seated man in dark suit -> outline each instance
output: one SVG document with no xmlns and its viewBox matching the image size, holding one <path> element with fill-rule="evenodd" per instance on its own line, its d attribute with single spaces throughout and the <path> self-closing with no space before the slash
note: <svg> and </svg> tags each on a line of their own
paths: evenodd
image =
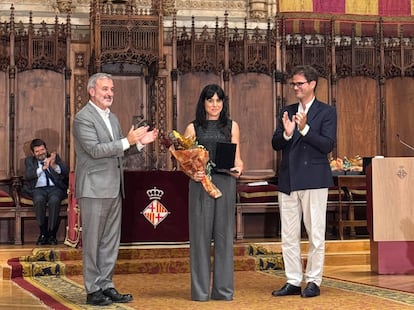
<svg viewBox="0 0 414 310">
<path fill-rule="evenodd" d="M 57 245 L 56 235 L 59 223 L 59 213 L 62 200 L 66 198 L 67 194 L 69 170 L 68 166 L 60 159 L 59 155 L 54 152 L 50 154 L 47 150 L 46 143 L 42 140 L 37 138 L 31 141 L 30 148 L 33 154 L 25 159 L 25 183 L 23 187 L 23 192 L 32 198 L 38 224 L 40 228 L 40 235 L 37 241 L 37 245 L 43 245 L 48 244 Z M 49 216 L 46 221 L 46 208 L 49 207 Z"/>
</svg>

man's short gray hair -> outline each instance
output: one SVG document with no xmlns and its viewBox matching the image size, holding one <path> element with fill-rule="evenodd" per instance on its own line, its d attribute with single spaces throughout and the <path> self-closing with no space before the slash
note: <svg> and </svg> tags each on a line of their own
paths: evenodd
<svg viewBox="0 0 414 310">
<path fill-rule="evenodd" d="M 88 93 L 90 89 L 96 87 L 97 80 L 104 79 L 108 79 L 112 80 L 112 75 L 107 73 L 103 73 L 99 72 L 101 73 L 96 73 L 91 76 L 88 81 L 87 88 Z"/>
</svg>

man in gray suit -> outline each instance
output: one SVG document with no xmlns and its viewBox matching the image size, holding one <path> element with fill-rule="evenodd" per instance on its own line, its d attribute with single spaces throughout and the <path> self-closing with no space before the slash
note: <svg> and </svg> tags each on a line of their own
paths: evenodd
<svg viewBox="0 0 414 310">
<path fill-rule="evenodd" d="M 75 194 L 81 210 L 82 226 L 82 246 L 84 283 L 87 294 L 87 303 L 92 305 L 103 306 L 116 302 L 126 303 L 134 298 L 129 294 L 120 294 L 115 288 L 112 278 L 119 248 L 121 229 L 121 220 L 123 185 L 123 168 L 122 159 L 125 152 L 138 152 L 147 144 L 152 142 L 157 138 L 158 129 L 149 130 L 149 126 L 143 126 L 136 129 L 132 126 L 126 137 L 123 137 L 118 119 L 109 109 L 113 102 L 114 86 L 111 75 L 104 73 L 97 73 L 90 77 L 87 87 L 90 99 L 88 103 L 76 114 L 73 125 L 73 130 L 76 158 L 75 176 L 76 180 Z"/>
</svg>

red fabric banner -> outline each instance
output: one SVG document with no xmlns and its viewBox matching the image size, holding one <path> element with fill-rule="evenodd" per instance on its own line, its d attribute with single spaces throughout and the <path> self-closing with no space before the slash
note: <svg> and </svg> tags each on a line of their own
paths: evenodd
<svg viewBox="0 0 414 310">
<path fill-rule="evenodd" d="M 379 12 L 378 12 L 380 16 L 411 16 L 411 0 L 379 0 Z"/>
<path fill-rule="evenodd" d="M 281 13 L 286 12 L 310 12 L 312 9 L 314 13 L 329 14 L 345 14 L 358 15 L 401 16 L 413 16 L 412 7 L 412 3 L 414 0 L 378 0 L 372 1 L 350 0 L 281 0 L 279 8 Z"/>
<path fill-rule="evenodd" d="M 303 31 L 306 33 L 311 34 L 315 33 L 322 34 L 330 33 L 331 25 L 331 20 L 329 19 L 290 18 L 285 20 L 285 29 L 287 33 L 294 34 L 299 34 Z M 334 29 L 336 35 L 343 35 L 352 36 L 352 29 L 354 29 L 356 36 L 372 36 L 376 34 L 379 20 L 367 21 L 357 21 L 350 19 L 335 20 Z M 397 37 L 401 35 L 408 36 L 412 33 L 414 33 L 414 21 L 408 22 L 397 21 L 393 22 L 387 21 L 383 23 L 383 33 L 385 37 Z"/>
<path fill-rule="evenodd" d="M 315 13 L 335 13 L 344 14 L 345 12 L 345 0 L 313 0 L 313 9 Z"/>
</svg>

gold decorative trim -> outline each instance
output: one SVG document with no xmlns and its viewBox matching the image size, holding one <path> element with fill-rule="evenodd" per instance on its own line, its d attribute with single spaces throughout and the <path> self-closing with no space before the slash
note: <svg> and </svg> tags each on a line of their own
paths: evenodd
<svg viewBox="0 0 414 310">
<path fill-rule="evenodd" d="M 176 2 L 176 6 L 177 10 L 182 9 L 246 9 L 246 1 L 213 1 L 193 0 L 177 0 Z"/>
</svg>

